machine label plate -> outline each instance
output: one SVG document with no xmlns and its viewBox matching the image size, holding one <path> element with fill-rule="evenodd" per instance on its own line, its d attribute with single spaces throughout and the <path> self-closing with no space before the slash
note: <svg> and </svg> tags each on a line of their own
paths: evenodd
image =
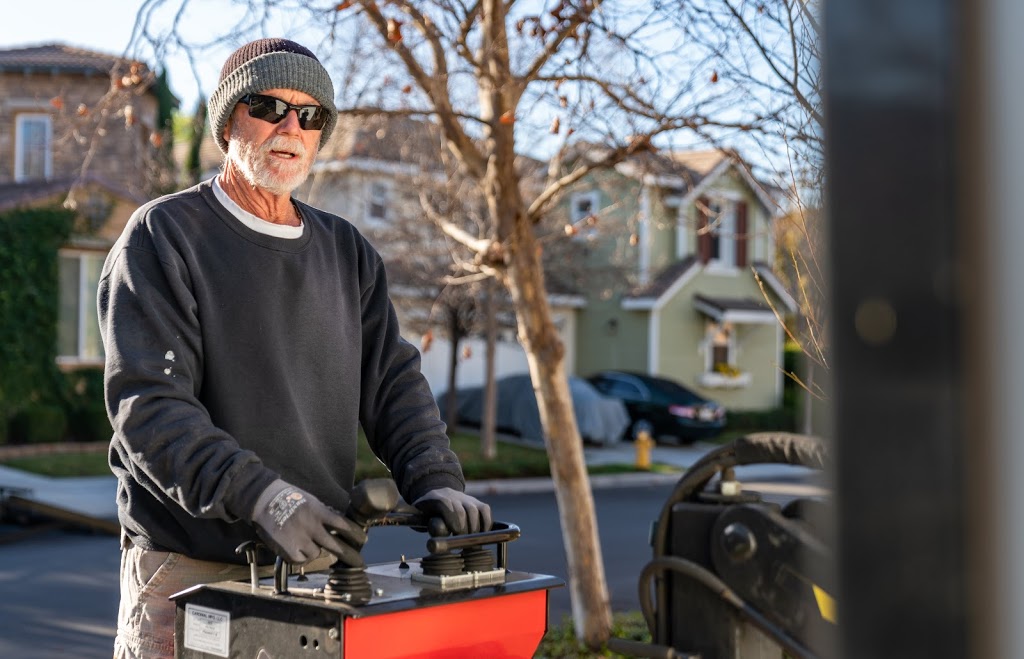
<svg viewBox="0 0 1024 659">
<path fill-rule="evenodd" d="M 229 638 L 230 616 L 228 612 L 192 604 L 186 604 L 185 611 L 184 634 L 184 644 L 186 648 L 209 653 L 222 657 L 229 657 Z"/>
</svg>

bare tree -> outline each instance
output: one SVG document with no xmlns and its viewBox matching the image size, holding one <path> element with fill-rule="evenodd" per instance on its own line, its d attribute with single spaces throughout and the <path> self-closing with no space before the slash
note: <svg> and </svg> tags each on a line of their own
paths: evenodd
<svg viewBox="0 0 1024 659">
<path fill-rule="evenodd" d="M 440 129 L 446 153 L 486 205 L 486 224 L 478 233 L 440 217 L 444 232 L 473 256 L 461 264 L 468 274 L 496 278 L 509 294 L 516 313 L 519 340 L 525 350 L 543 424 L 567 555 L 570 591 L 577 635 L 595 649 L 610 635 L 611 613 L 593 502 L 567 380 L 565 350 L 552 318 L 543 266 L 544 236 L 557 231 L 544 223 L 567 189 L 590 173 L 609 168 L 650 147 L 652 140 L 710 126 L 709 114 L 732 102 L 707 80 L 692 77 L 689 72 L 702 70 L 684 47 L 685 35 L 674 25 L 676 3 L 633 0 L 565 0 L 518 3 L 514 0 L 423 0 L 415 3 L 390 0 L 348 0 L 340 2 L 248 0 L 237 4 L 247 14 L 233 25 L 221 18 L 231 43 L 262 34 L 267 11 L 286 10 L 308 44 L 314 33 L 318 52 L 334 49 L 327 63 L 341 73 L 340 106 L 346 114 L 393 114 L 431 118 Z M 186 1 L 176 0 L 181 9 L 164 30 L 138 30 L 139 36 L 185 47 Z M 529 186 L 517 155 L 518 150 L 546 151 L 549 162 L 543 183 Z M 571 141 L 581 139 L 602 146 L 587 157 L 563 159 Z M 719 112 L 718 123 L 731 130 L 749 130 L 765 118 L 755 114 L 735 123 Z M 140 11 L 140 24 L 164 1 L 148 0 Z M 299 27 L 300 13 L 310 19 Z"/>
</svg>

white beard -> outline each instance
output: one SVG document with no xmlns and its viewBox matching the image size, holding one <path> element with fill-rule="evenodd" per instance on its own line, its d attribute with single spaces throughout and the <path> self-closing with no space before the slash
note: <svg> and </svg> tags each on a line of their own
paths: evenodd
<svg viewBox="0 0 1024 659">
<path fill-rule="evenodd" d="M 302 184 L 308 176 L 315 154 L 309 154 L 301 141 L 281 136 L 273 137 L 262 145 L 258 145 L 246 139 L 232 126 L 228 147 L 228 161 L 232 162 L 248 183 L 254 187 L 263 189 L 275 195 L 288 195 Z M 269 155 L 272 150 L 290 151 L 296 154 L 294 159 L 287 161 Z"/>
</svg>

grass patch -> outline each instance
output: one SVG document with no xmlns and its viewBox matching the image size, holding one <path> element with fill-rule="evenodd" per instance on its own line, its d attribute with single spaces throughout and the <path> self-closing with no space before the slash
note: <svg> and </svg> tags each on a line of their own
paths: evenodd
<svg viewBox="0 0 1024 659">
<path fill-rule="evenodd" d="M 2 462 L 5 466 L 40 475 L 59 477 L 90 476 L 111 476 L 107 460 L 107 450 L 104 448 L 100 450 L 70 453 L 59 453 L 13 458 Z"/>
<path fill-rule="evenodd" d="M 596 653 L 590 650 L 576 639 L 574 627 L 571 618 L 567 616 L 560 625 L 550 628 L 543 638 L 535 654 L 535 659 L 583 659 L 595 657 L 624 657 L 606 649 Z M 641 613 L 637 612 L 614 613 L 613 618 L 612 636 L 629 640 L 650 643 L 651 636 Z"/>
<path fill-rule="evenodd" d="M 458 456 L 467 480 L 476 480 L 521 477 L 550 477 L 550 469 L 546 452 L 542 447 L 535 447 L 499 442 L 497 449 L 497 459 L 487 460 L 481 454 L 481 439 L 475 435 L 458 433 L 450 438 L 451 448 Z M 361 432 L 357 454 L 356 481 L 371 477 L 384 477 L 390 475 L 383 464 L 373 455 Z"/>
<path fill-rule="evenodd" d="M 480 439 L 477 435 L 459 433 L 450 438 L 451 446 L 458 456 L 467 480 L 478 480 L 512 478 L 550 477 L 550 466 L 545 448 L 499 441 L 496 460 L 487 460 L 482 456 Z M 7 459 L 0 463 L 16 469 L 47 476 L 111 476 L 107 461 L 107 445 L 100 445 L 93 450 L 69 453 L 53 453 Z M 369 478 L 389 477 L 389 472 L 370 450 L 364 438 L 360 433 L 356 470 L 356 482 Z M 590 475 L 632 473 L 636 471 L 632 464 L 609 464 L 589 467 Z M 655 463 L 650 471 L 654 473 L 679 473 L 678 468 Z"/>
</svg>

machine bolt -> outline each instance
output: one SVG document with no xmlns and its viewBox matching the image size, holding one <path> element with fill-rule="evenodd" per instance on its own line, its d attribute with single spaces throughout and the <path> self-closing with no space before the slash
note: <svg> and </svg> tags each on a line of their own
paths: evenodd
<svg viewBox="0 0 1024 659">
<path fill-rule="evenodd" d="M 332 627 L 328 632 L 328 637 L 333 640 L 337 640 L 340 636 L 339 632 L 337 628 Z"/>
<path fill-rule="evenodd" d="M 374 590 L 374 594 L 379 597 L 384 595 L 384 591 L 383 589 L 378 587 Z"/>
<path fill-rule="evenodd" d="M 757 545 L 756 538 L 747 526 L 739 522 L 734 522 L 727 525 L 722 533 L 721 543 L 726 555 L 734 562 L 742 562 L 750 559 L 757 552 Z"/>
</svg>

